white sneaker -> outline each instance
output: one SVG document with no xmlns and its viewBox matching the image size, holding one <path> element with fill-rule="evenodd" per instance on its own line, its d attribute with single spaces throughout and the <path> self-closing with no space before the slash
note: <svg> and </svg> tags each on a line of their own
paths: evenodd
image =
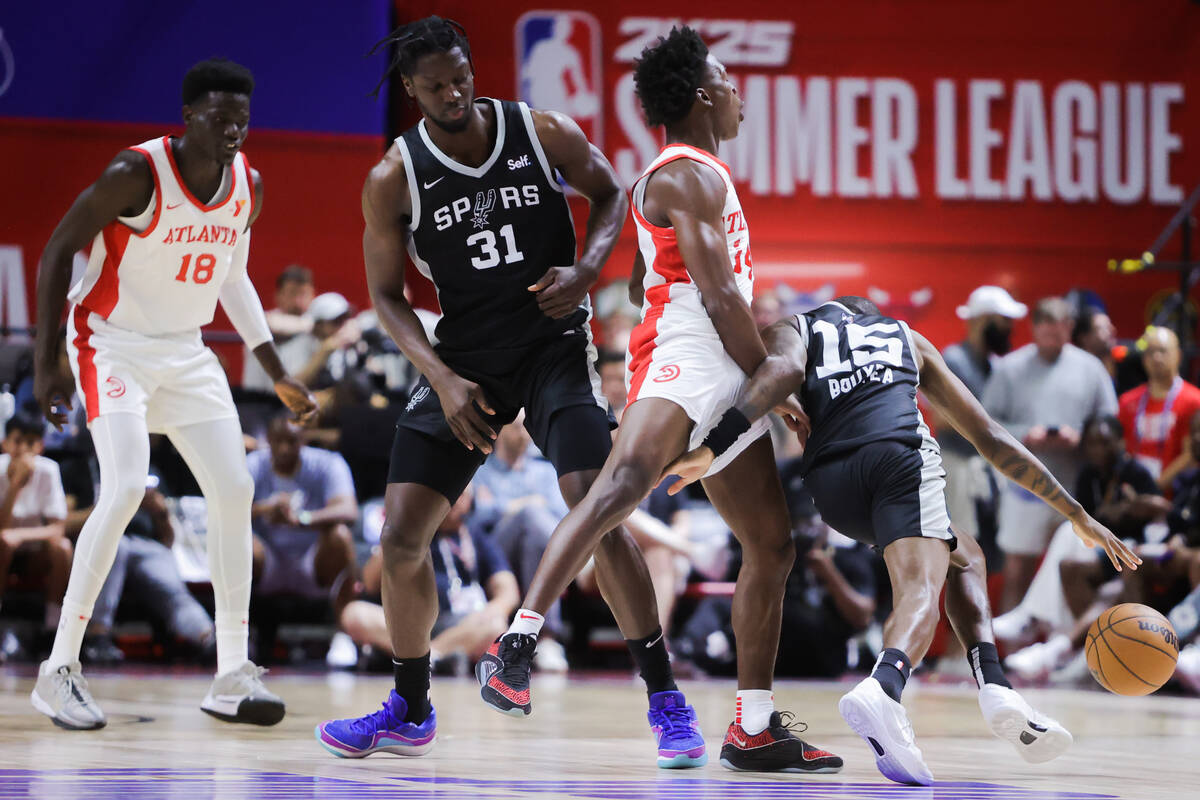
<svg viewBox="0 0 1200 800">
<path fill-rule="evenodd" d="M 1192 644 L 1184 647 L 1178 656 L 1175 674 L 1182 684 L 1193 692 L 1200 695 L 1200 646 Z"/>
<path fill-rule="evenodd" d="M 332 636 L 326 656 L 327 666 L 337 669 L 342 668 L 351 668 L 356 666 L 358 662 L 358 650 L 357 646 L 348 634 L 342 631 L 338 631 Z"/>
<path fill-rule="evenodd" d="M 569 667 L 564 648 L 558 640 L 546 638 L 538 641 L 532 665 L 540 672 L 547 673 L 566 673 Z"/>
<path fill-rule="evenodd" d="M 282 720 L 285 714 L 285 705 L 281 699 L 266 689 L 260 678 L 267 671 L 246 660 L 240 667 L 216 677 L 201 705 L 203 711 L 223 721 L 245 723 L 268 726 L 276 724 Z"/>
<path fill-rule="evenodd" d="M 1060 633 L 1044 643 L 1032 644 L 1008 656 L 1004 665 L 1007 670 L 1014 673 L 1026 681 L 1035 682 L 1045 681 L 1052 671 L 1066 665 L 1072 656 L 1072 649 L 1069 638 Z"/>
<path fill-rule="evenodd" d="M 902 784 L 927 786 L 934 782 L 934 777 L 924 762 L 922 753 L 915 743 L 913 731 L 903 706 L 889 697 L 875 678 L 867 677 L 839 700 L 839 711 L 851 729 L 866 741 L 875 754 L 877 767 L 885 777 Z"/>
<path fill-rule="evenodd" d="M 107 719 L 88 691 L 87 682 L 82 676 L 80 663 L 76 661 L 48 672 L 48 662 L 42 662 L 34 689 L 31 693 L 31 701 L 35 709 L 51 718 L 55 725 L 70 730 L 91 730 L 105 727 Z"/>
<path fill-rule="evenodd" d="M 1036 711 L 1014 690 L 994 684 L 985 684 L 979 692 L 979 702 L 984 718 L 995 735 L 1012 743 L 1022 758 L 1031 763 L 1043 763 L 1061 755 L 1071 746 L 1073 736 L 1057 721 Z"/>
<path fill-rule="evenodd" d="M 1023 647 L 1033 642 L 1037 634 L 1038 624 L 1034 617 L 1025 611 L 1022 606 L 1018 606 L 1006 613 L 992 619 L 992 628 L 996 639 L 1004 642 L 1011 647 Z"/>
</svg>

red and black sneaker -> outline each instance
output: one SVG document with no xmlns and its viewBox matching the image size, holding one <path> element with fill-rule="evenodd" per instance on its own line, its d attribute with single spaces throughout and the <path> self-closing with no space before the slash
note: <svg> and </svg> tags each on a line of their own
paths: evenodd
<svg viewBox="0 0 1200 800">
<path fill-rule="evenodd" d="M 807 726 L 803 723 L 793 723 L 794 715 L 790 712 L 772 712 L 767 729 L 758 734 L 750 736 L 735 722 L 730 724 L 720 752 L 720 762 L 724 767 L 736 771 L 810 773 L 835 773 L 841 771 L 844 760 L 833 754 L 813 747 L 793 734 L 792 729 L 801 726 L 798 731 L 803 732 Z"/>
<path fill-rule="evenodd" d="M 531 668 L 537 640 L 534 636 L 513 633 L 503 635 L 497 639 L 476 665 L 475 672 L 481 687 L 481 696 L 484 702 L 502 713 L 514 716 L 528 716 L 531 712 L 530 682 Z"/>
</svg>

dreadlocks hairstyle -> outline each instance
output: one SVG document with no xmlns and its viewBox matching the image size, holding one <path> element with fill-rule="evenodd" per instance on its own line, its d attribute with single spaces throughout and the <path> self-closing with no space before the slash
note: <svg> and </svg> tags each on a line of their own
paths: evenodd
<svg viewBox="0 0 1200 800">
<path fill-rule="evenodd" d="M 879 307 L 872 301 L 865 297 L 849 295 L 835 298 L 834 301 L 842 305 L 855 314 L 870 315 L 882 315 Z"/>
<path fill-rule="evenodd" d="M 428 54 L 448 52 L 456 47 L 460 48 L 473 69 L 470 48 L 464 28 L 458 22 L 434 15 L 402 25 L 375 45 L 367 55 L 372 55 L 382 47 L 395 47 L 391 62 L 371 95 L 376 96 L 388 76 L 394 72 L 402 76 L 411 76 L 419 59 Z"/>
<path fill-rule="evenodd" d="M 184 77 L 182 88 L 182 100 L 184 105 L 190 105 L 211 91 L 225 92 L 252 95 L 255 84 L 253 76 L 249 69 L 233 61 L 221 58 L 212 58 L 200 62 L 191 67 Z"/>
<path fill-rule="evenodd" d="M 635 65 L 634 76 L 636 91 L 645 112 L 648 124 L 652 127 L 678 122 L 688 114 L 695 100 L 695 91 L 702 83 L 709 48 L 690 26 L 672 27 L 668 36 L 659 38 L 655 44 L 643 50 Z"/>
</svg>

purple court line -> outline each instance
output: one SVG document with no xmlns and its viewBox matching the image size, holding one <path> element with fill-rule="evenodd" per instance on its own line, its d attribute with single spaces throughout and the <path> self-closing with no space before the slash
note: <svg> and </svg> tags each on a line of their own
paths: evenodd
<svg viewBox="0 0 1200 800">
<path fill-rule="evenodd" d="M 711 779 L 671 778 L 643 781 L 488 780 L 450 777 L 390 777 L 386 783 L 366 783 L 350 778 L 320 777 L 239 769 L 95 768 L 68 770 L 0 769 L 0 800 L 74 800 L 83 796 L 93 800 L 204 800 L 284 800 L 301 796 L 322 800 L 358 800 L 377 796 L 395 800 L 508 800 L 521 797 L 554 794 L 559 796 L 613 800 L 811 800 L 845 800 L 849 798 L 907 800 L 1114 800 L 1115 796 L 1069 791 L 1047 790 L 968 782 L 941 783 L 931 787 L 905 787 L 884 783 L 834 782 L 827 779 L 741 782 Z"/>
</svg>

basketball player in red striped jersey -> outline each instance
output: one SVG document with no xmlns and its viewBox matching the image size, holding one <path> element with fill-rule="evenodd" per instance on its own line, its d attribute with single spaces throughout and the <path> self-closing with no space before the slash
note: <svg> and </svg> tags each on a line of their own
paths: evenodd
<svg viewBox="0 0 1200 800">
<path fill-rule="evenodd" d="M 79 655 L 83 634 L 125 528 L 143 500 L 149 463 L 148 432 L 165 432 L 188 464 L 208 501 L 207 545 L 216 609 L 217 675 L 200 708 L 221 720 L 271 726 L 284 717 L 284 703 L 262 685 L 261 670 L 247 658 L 247 624 L 251 578 L 250 508 L 254 487 L 246 466 L 242 432 L 223 368 L 201 340 L 200 327 L 212 321 L 218 301 L 273 381 L 278 397 L 304 421 L 315 415 L 315 399 L 280 364 L 259 298 L 246 273 L 251 226 L 261 211 L 264 185 L 240 150 L 247 133 L 253 77 L 246 67 L 216 58 L 196 64 L 182 80 L 184 136 L 156 138 L 118 153 L 97 181 L 81 193 L 52 234 L 39 265 L 35 393 L 48 419 L 61 428 L 76 390 L 84 403 L 101 473 L 98 501 L 80 534 L 52 654 L 41 666 L 31 702 L 57 725 L 67 729 L 95 729 L 107 723 L 81 675 Z M 69 292 L 68 345 L 74 380 L 57 369 L 57 336 L 70 281 L 73 255 L 91 243 L 88 269 Z"/>
<path fill-rule="evenodd" d="M 642 320 L 631 336 L 627 362 L 628 401 L 612 452 L 595 484 L 555 531 L 512 628 L 479 664 L 517 693 L 528 688 L 529 664 L 505 659 L 507 638 L 537 634 L 537 614 L 544 614 L 581 568 L 602 534 L 625 519 L 650 491 L 668 462 L 711 436 L 723 412 L 737 402 L 766 351 L 750 309 L 753 285 L 749 232 L 728 167 L 716 157 L 719 143 L 737 136 L 743 104 L 723 67 L 693 30 L 682 26 L 642 52 L 633 77 L 650 125 L 665 125 L 667 145 L 633 186 L 633 204 L 640 248 L 631 283 L 631 299 L 642 307 Z M 788 730 L 788 712 L 775 712 L 771 688 L 780 633 L 783 593 L 794 559 L 789 517 L 764 419 L 736 437 L 720 462 L 713 464 L 702 482 L 709 498 L 742 544 L 743 558 L 733 602 L 733 623 L 738 653 L 738 691 L 735 716 L 721 750 L 721 763 L 732 770 L 834 772 L 842 768 L 841 758 L 807 745 Z M 798 403 L 789 409 L 802 416 Z"/>
</svg>

